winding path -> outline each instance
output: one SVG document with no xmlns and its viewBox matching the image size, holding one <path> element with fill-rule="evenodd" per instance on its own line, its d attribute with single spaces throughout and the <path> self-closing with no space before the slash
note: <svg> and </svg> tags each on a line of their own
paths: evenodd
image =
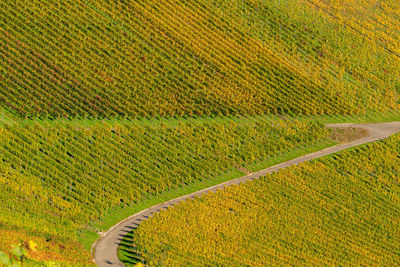
<svg viewBox="0 0 400 267">
<path fill-rule="evenodd" d="M 400 131 L 400 121 L 398 122 L 381 123 L 371 124 L 352 124 L 348 123 L 340 124 L 327 124 L 326 127 L 355 127 L 367 129 L 370 135 L 351 142 L 340 144 L 284 162 L 260 171 L 229 181 L 183 196 L 167 201 L 144 210 L 129 217 L 111 228 L 106 232 L 93 244 L 92 249 L 94 252 L 94 260 L 97 265 L 101 267 L 106 266 L 124 266 L 122 262 L 118 259 L 117 252 L 118 244 L 126 234 L 136 227 L 144 220 L 149 218 L 155 213 L 167 208 L 186 199 L 192 199 L 195 197 L 211 191 L 214 192 L 227 186 L 235 185 L 264 176 L 269 173 L 306 161 L 314 159 L 334 153 L 352 147 L 374 141 L 383 139 L 395 133 Z"/>
</svg>

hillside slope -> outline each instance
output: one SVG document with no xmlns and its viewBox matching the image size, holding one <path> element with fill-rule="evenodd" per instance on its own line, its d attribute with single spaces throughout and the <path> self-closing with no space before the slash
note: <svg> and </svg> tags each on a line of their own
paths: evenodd
<svg viewBox="0 0 400 267">
<path fill-rule="evenodd" d="M 400 73 L 399 42 L 400 9 L 396 0 L 376 4 L 371 0 L 356 1 L 304 0 L 162 0 L 158 1 L 146 0 L 2 0 L 0 4 L 0 207 L 0 251 L 11 251 L 10 244 L 32 240 L 39 244 L 38 252 L 30 251 L 29 256 L 37 260 L 56 260 L 65 264 L 90 265 L 90 256 L 80 239 L 83 233 L 101 230 L 96 224 L 113 208 L 127 209 L 148 198 L 153 199 L 164 193 L 211 180 L 229 172 L 247 172 L 250 167 L 302 149 L 327 144 L 328 132 L 320 121 L 334 114 L 343 119 L 347 115 L 368 118 L 377 114 L 399 114 Z"/>
<path fill-rule="evenodd" d="M 255 181 L 229 187 L 194 200 L 189 200 L 167 210 L 156 214 L 150 219 L 140 224 L 133 236 L 131 256 L 140 258 L 153 266 L 234 266 L 294 265 L 365 265 L 394 266 L 400 264 L 400 257 L 398 253 L 400 212 L 399 162 L 400 136 L 396 135 L 384 141 L 377 142 L 288 168 Z"/>
<path fill-rule="evenodd" d="M 86 231 L 94 232 L 98 229 L 94 226 L 110 208 L 118 206 L 125 208 L 139 204 L 145 199 L 157 197 L 161 193 L 209 180 L 235 170 L 240 174 L 239 170 L 286 153 L 328 141 L 328 132 L 320 122 L 257 118 L 247 119 L 225 119 L 204 120 L 172 121 L 170 125 L 155 121 L 115 122 L 99 121 L 90 125 L 77 121 L 38 122 L 25 121 L 12 124 L 5 124 L 0 127 L 0 185 L 2 189 L 0 193 L 0 236 L 8 236 L 0 244 L 0 251 L 4 250 L 9 251 L 11 245 L 21 239 L 26 240 L 35 239 L 42 254 L 31 254 L 39 260 L 53 259 L 73 263 L 88 263 L 91 257 L 78 241 Z"/>
<path fill-rule="evenodd" d="M 388 40 L 392 31 L 382 31 L 380 35 L 366 37 L 325 13 L 300 1 L 238 1 L 109 1 L 103 0 L 61 1 L 57 0 L 13 1 L 6 0 L 0 3 L 0 58 L 2 62 L 0 72 L 0 106 L 21 116 L 84 116 L 99 117 L 119 115 L 124 117 L 227 114 L 263 114 L 267 113 L 320 114 L 352 114 L 373 110 L 386 110 L 398 107 L 399 79 L 399 59 L 381 47 L 381 39 Z M 381 12 L 385 18 L 389 16 L 393 30 L 398 23 L 398 13 L 393 9 Z"/>
</svg>

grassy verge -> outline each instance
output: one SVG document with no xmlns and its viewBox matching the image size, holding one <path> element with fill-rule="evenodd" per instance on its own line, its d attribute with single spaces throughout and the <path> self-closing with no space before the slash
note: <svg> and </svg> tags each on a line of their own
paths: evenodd
<svg viewBox="0 0 400 267">
<path fill-rule="evenodd" d="M 378 112 L 371 111 L 365 114 L 349 116 L 345 115 L 335 115 L 329 116 L 325 115 L 303 116 L 305 115 L 286 116 L 270 114 L 266 115 L 244 116 L 214 116 L 192 117 L 180 117 L 146 118 L 107 118 L 103 119 L 83 118 L 58 118 L 54 119 L 46 118 L 24 119 L 19 118 L 7 111 L 0 109 L 0 125 L 4 123 L 10 124 L 17 123 L 21 125 L 32 124 L 35 122 L 41 124 L 57 125 L 58 124 L 67 124 L 79 127 L 89 127 L 106 123 L 112 125 L 118 124 L 125 125 L 133 125 L 153 127 L 159 127 L 160 125 L 175 126 L 184 123 L 197 125 L 210 122 L 227 123 L 231 121 L 247 123 L 252 121 L 265 120 L 276 121 L 280 119 L 297 119 L 303 121 L 308 120 L 317 120 L 323 123 L 368 123 L 381 122 L 400 121 L 400 110 L 396 111 Z"/>
<path fill-rule="evenodd" d="M 247 168 L 253 172 L 256 172 L 267 168 L 283 162 L 288 161 L 307 154 L 318 151 L 323 149 L 334 145 L 338 143 L 331 141 L 327 141 L 329 142 L 320 143 L 312 145 L 308 147 L 298 148 L 296 148 L 287 153 L 279 155 L 278 156 L 269 158 L 257 163 L 248 166 Z"/>
</svg>

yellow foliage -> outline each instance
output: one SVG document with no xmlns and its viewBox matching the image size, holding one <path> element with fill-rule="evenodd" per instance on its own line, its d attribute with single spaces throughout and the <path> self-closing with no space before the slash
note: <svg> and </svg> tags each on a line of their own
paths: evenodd
<svg viewBox="0 0 400 267">
<path fill-rule="evenodd" d="M 333 265 L 370 265 L 393 266 L 400 261 L 397 249 L 400 244 L 398 237 L 400 226 L 399 192 L 398 174 L 400 170 L 400 134 L 386 140 L 358 148 L 341 152 L 334 156 L 300 164 L 268 175 L 264 178 L 236 186 L 229 187 L 214 194 L 208 194 L 196 200 L 189 200 L 157 214 L 143 223 L 133 233 L 133 245 L 146 262 L 154 262 L 156 266 L 160 265 L 183 266 L 191 265 L 206 266 L 233 266 L 300 265 L 305 264 L 314 266 Z"/>
</svg>

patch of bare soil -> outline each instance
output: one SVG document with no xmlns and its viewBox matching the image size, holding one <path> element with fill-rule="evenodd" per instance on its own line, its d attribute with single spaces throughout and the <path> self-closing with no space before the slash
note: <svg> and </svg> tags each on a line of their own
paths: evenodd
<svg viewBox="0 0 400 267">
<path fill-rule="evenodd" d="M 356 127 L 339 127 L 337 128 L 332 128 L 332 131 L 330 137 L 332 140 L 340 143 L 344 143 L 349 142 L 365 137 L 369 136 L 369 133 L 367 129 Z"/>
</svg>

